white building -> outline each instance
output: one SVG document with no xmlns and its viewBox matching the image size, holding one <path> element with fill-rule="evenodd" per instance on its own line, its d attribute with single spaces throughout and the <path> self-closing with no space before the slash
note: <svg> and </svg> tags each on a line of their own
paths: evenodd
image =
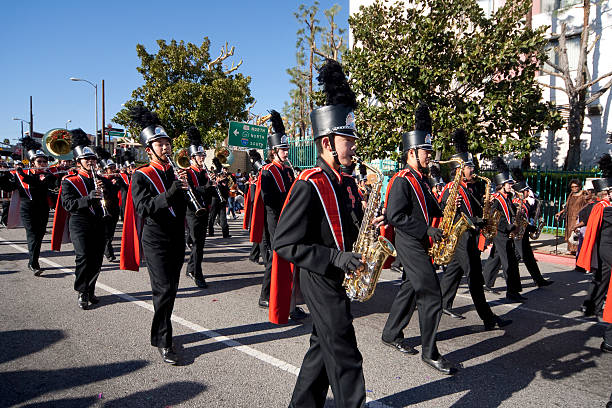
<svg viewBox="0 0 612 408">
<path fill-rule="evenodd" d="M 552 34 L 560 32 L 561 22 L 567 23 L 567 44 L 570 67 L 575 67 L 577 63 L 583 17 L 582 0 L 533 0 L 532 17 L 533 28 L 545 25 L 549 26 L 547 33 L 551 38 L 551 47 L 557 44 Z M 590 106 L 586 113 L 582 137 L 581 165 L 588 168 L 595 166 L 598 158 L 603 154 L 612 150 L 612 123 L 610 123 L 610 112 L 612 108 L 612 92 L 608 91 Z M 591 31 L 588 44 L 592 44 L 597 35 L 602 37 L 588 55 L 588 66 L 592 79 L 612 71 L 612 54 L 605 53 L 605 49 L 612 50 L 612 6 L 609 0 L 596 1 L 592 0 L 590 14 Z M 532 153 L 531 158 L 532 166 L 555 169 L 560 168 L 563 164 L 567 154 L 569 137 L 565 129 L 555 132 L 546 132 L 541 135 L 541 147 Z M 543 98 L 554 102 L 562 108 L 568 104 L 567 96 L 561 91 L 543 87 Z M 476 0 L 488 15 L 504 4 L 505 0 Z M 358 12 L 360 6 L 372 4 L 375 0 L 350 0 L 349 10 L 351 15 Z M 564 82 L 555 76 L 541 75 L 539 80 L 550 85 L 564 88 Z M 611 78 L 606 78 L 591 88 L 591 92 L 596 91 Z M 552 47 L 550 53 L 551 62 L 557 58 Z M 562 116 L 567 119 L 567 109 L 561 109 Z M 349 39 L 351 48 L 353 44 L 352 32 Z"/>
</svg>

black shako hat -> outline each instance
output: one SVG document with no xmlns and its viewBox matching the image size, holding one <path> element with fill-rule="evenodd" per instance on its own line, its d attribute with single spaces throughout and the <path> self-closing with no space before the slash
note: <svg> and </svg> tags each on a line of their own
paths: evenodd
<svg viewBox="0 0 612 408">
<path fill-rule="evenodd" d="M 454 146 L 456 153 L 455 155 L 451 156 L 451 160 L 454 159 L 459 159 L 463 161 L 467 166 L 474 166 L 472 153 L 471 155 L 468 150 L 467 134 L 464 129 L 460 128 L 455 130 L 452 137 Z M 454 161 L 450 164 L 452 168 L 456 168 L 460 167 L 460 163 Z"/>
<path fill-rule="evenodd" d="M 496 185 L 502 185 L 507 182 L 514 183 L 514 181 L 507 165 L 501 157 L 496 157 L 493 161 L 494 168 L 497 172 L 494 177 L 494 181 Z"/>
<path fill-rule="evenodd" d="M 109 151 L 104 148 L 100 146 L 96 146 L 94 149 L 97 156 L 100 160 L 100 163 L 103 169 L 104 169 L 108 168 L 112 166 L 116 166 L 115 162 L 112 159 L 112 157 Z"/>
<path fill-rule="evenodd" d="M 433 150 L 432 141 L 432 124 L 429 110 L 426 104 L 420 103 L 415 112 L 415 130 L 403 133 L 402 136 L 403 151 L 406 152 L 412 149 L 416 149 L 418 148 L 426 150 Z"/>
<path fill-rule="evenodd" d="M 189 139 L 190 143 L 188 150 L 189 152 L 189 156 L 192 157 L 198 155 L 202 156 L 206 156 L 205 150 L 201 143 L 201 135 L 198 128 L 196 126 L 192 126 L 187 129 L 187 135 Z"/>
<path fill-rule="evenodd" d="M 272 133 L 268 137 L 268 148 L 271 150 L 277 148 L 289 148 L 287 141 L 287 136 L 285 133 L 285 128 L 280 113 L 275 110 L 270 110 L 270 119 L 272 127 Z"/>
<path fill-rule="evenodd" d="M 129 114 L 132 121 L 140 127 L 141 131 L 139 135 L 139 142 L 145 147 L 149 146 L 154 141 L 165 137 L 171 140 L 170 136 L 169 136 L 161 125 L 160 121 L 157 115 L 141 105 L 137 105 L 130 108 Z"/>
<path fill-rule="evenodd" d="M 530 188 L 530 187 L 527 182 L 527 180 L 523 173 L 521 168 L 513 168 L 512 170 L 513 178 L 515 182 L 512 187 L 515 191 L 520 192 L 521 192 Z"/>
<path fill-rule="evenodd" d="M 27 152 L 28 160 L 32 163 L 36 158 L 41 157 L 48 158 L 47 154 L 41 149 L 42 147 L 40 143 L 35 140 L 31 137 L 27 136 L 22 139 L 22 148 Z"/>
<path fill-rule="evenodd" d="M 599 167 L 602 172 L 602 178 L 597 179 L 593 180 L 593 185 L 596 191 L 596 192 L 605 191 L 612 189 L 612 157 L 607 153 L 602 156 L 598 162 Z"/>
<path fill-rule="evenodd" d="M 318 80 L 326 96 L 326 105 L 313 110 L 310 115 L 314 140 L 333 134 L 341 135 L 355 138 L 359 137 L 356 128 L 354 111 L 358 106 L 355 94 L 351 89 L 345 75 L 339 62 L 328 58 L 319 70 Z"/>
<path fill-rule="evenodd" d="M 79 160 L 85 158 L 97 158 L 97 156 L 93 149 L 90 146 L 91 143 L 85 132 L 82 129 L 78 128 L 70 131 L 72 135 L 72 146 L 74 159 L 78 161 Z"/>
</svg>

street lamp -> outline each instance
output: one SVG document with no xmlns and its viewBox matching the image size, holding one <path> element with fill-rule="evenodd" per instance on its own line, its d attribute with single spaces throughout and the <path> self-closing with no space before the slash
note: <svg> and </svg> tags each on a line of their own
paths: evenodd
<svg viewBox="0 0 612 408">
<path fill-rule="evenodd" d="M 72 77 L 68 78 L 72 81 L 77 81 L 86 82 L 95 88 L 95 130 L 94 134 L 95 140 L 95 145 L 99 146 L 97 133 L 98 129 L 98 107 L 97 84 L 95 84 L 88 80 L 79 78 Z"/>
<path fill-rule="evenodd" d="M 68 124 L 72 121 L 70 120 L 71 119 L 67 120 L 65 127 L 67 129 L 68 128 Z"/>
</svg>

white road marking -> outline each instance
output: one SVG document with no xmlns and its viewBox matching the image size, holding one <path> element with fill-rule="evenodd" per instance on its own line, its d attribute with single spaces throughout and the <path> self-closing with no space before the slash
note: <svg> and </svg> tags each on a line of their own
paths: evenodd
<svg viewBox="0 0 612 408">
<path fill-rule="evenodd" d="M 299 368 L 289 363 L 245 345 L 235 340 L 173 314 L 172 319 L 175 322 L 209 338 L 225 345 L 235 350 L 239 351 L 270 365 L 278 368 L 295 376 L 299 375 Z M 135 305 L 154 313 L 153 305 L 146 302 L 142 301 L 119 290 L 104 284 L 98 281 L 96 287 L 130 302 Z M 68 274 L 75 274 L 72 270 L 66 268 L 62 265 L 41 256 L 39 260 Z M 29 252 L 27 249 L 0 236 L 0 240 L 20 252 L 25 253 Z M 367 398 L 369 408 L 391 408 L 380 402 Z"/>
</svg>

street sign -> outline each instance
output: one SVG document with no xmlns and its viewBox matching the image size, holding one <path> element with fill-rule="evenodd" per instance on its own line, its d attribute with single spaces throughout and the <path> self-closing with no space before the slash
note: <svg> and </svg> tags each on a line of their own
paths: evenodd
<svg viewBox="0 0 612 408">
<path fill-rule="evenodd" d="M 267 140 L 268 128 L 264 126 L 261 126 L 245 123 L 231 121 L 229 122 L 228 141 L 228 145 L 248 148 L 253 149 L 267 149 Z"/>
<path fill-rule="evenodd" d="M 115 131 L 107 131 L 106 134 L 112 138 L 124 137 L 125 136 L 125 132 Z"/>
</svg>

